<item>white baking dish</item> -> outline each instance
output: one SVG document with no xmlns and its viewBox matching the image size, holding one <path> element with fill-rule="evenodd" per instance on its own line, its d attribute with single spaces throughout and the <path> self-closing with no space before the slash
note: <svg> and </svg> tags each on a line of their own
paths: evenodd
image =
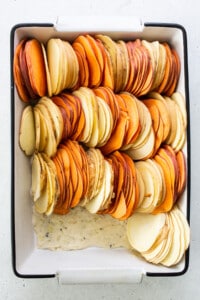
<svg viewBox="0 0 200 300">
<path fill-rule="evenodd" d="M 14 50 L 19 41 L 23 38 L 28 37 L 34 37 L 45 43 L 50 37 L 58 37 L 70 40 L 73 40 L 78 34 L 87 32 L 92 34 L 99 33 L 107 34 L 114 39 L 132 40 L 137 38 L 146 39 L 151 41 L 156 40 L 169 42 L 177 51 L 181 60 L 181 71 L 180 78 L 177 90 L 185 96 L 188 116 L 187 142 L 184 149 L 187 160 L 187 186 L 180 202 L 181 208 L 189 220 L 190 184 L 190 153 L 189 148 L 190 144 L 189 131 L 189 104 L 186 32 L 182 26 L 175 24 L 143 24 L 140 20 L 132 18 L 80 18 L 73 19 L 68 17 L 60 20 L 55 24 L 19 24 L 13 27 L 11 31 L 11 96 L 12 142 L 12 242 L 13 268 L 16 275 L 22 277 L 52 277 L 57 275 L 61 282 L 75 283 L 80 282 L 139 282 L 144 274 L 151 276 L 165 276 L 180 275 L 186 272 L 189 262 L 189 252 L 188 250 L 183 260 L 175 267 L 168 268 L 151 264 L 135 256 L 125 249 L 112 249 L 89 248 L 84 250 L 68 251 L 54 251 L 37 249 L 32 223 L 32 210 L 31 201 L 29 193 L 31 178 L 30 177 L 30 161 L 22 152 L 19 147 L 18 142 L 20 118 L 21 112 L 24 104 L 19 99 L 14 85 L 12 71 L 12 63 Z"/>
</svg>

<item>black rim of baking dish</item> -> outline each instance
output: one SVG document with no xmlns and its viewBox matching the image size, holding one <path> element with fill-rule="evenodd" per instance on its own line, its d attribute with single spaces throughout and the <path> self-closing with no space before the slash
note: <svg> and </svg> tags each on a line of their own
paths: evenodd
<svg viewBox="0 0 200 300">
<path fill-rule="evenodd" d="M 17 271 L 16 262 L 16 252 L 15 231 L 15 196 L 14 192 L 15 184 L 15 177 L 14 173 L 15 167 L 15 157 L 14 153 L 15 137 L 15 121 L 14 98 L 14 85 L 13 68 L 14 46 L 14 40 L 15 32 L 18 28 L 25 27 L 51 27 L 55 26 L 51 23 L 21 23 L 16 25 L 11 29 L 10 40 L 10 59 L 11 65 L 10 63 L 11 83 L 11 236 L 12 258 L 12 265 L 14 273 L 17 277 L 24 278 L 48 278 L 57 276 L 54 274 L 22 274 Z"/>
<path fill-rule="evenodd" d="M 52 27 L 55 25 L 51 23 L 20 23 L 11 28 L 10 41 L 10 70 L 11 78 L 10 76 L 11 88 L 11 236 L 12 258 L 12 265 L 14 273 L 17 277 L 24 278 L 46 278 L 55 277 L 57 274 L 22 274 L 17 271 L 16 264 L 16 257 L 15 234 L 15 193 L 14 195 L 15 177 L 14 173 L 15 167 L 15 158 L 14 154 L 15 136 L 15 122 L 14 99 L 14 87 L 13 68 L 14 46 L 14 40 L 15 32 L 18 28 L 25 27 Z M 183 35 L 184 51 L 184 62 L 185 86 L 186 103 L 187 113 L 187 204 L 186 202 L 187 210 L 187 219 L 190 223 L 190 174 L 191 170 L 190 157 L 190 117 L 189 94 L 188 62 L 187 47 L 187 34 L 185 28 L 181 25 L 174 23 L 148 23 L 144 23 L 144 27 L 163 27 L 176 28 L 181 30 Z M 188 269 L 189 265 L 189 248 L 185 254 L 185 265 L 183 270 L 179 272 L 168 272 L 164 273 L 160 272 L 146 272 L 145 275 L 153 277 L 157 277 L 178 276 L 185 274 Z"/>
</svg>

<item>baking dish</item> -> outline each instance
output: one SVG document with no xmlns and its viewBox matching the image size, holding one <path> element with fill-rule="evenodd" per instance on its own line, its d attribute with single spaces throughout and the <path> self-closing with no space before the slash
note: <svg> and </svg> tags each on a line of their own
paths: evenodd
<svg viewBox="0 0 200 300">
<path fill-rule="evenodd" d="M 168 268 L 162 266 L 158 266 L 148 263 L 132 254 L 125 249 L 110 249 L 90 248 L 82 250 L 70 251 L 54 251 L 37 249 L 35 237 L 32 224 L 32 210 L 30 194 L 30 160 L 25 157 L 19 146 L 18 142 L 20 118 L 24 104 L 19 98 L 14 83 L 12 69 L 13 58 L 15 47 L 22 38 L 33 37 L 44 43 L 51 37 L 59 37 L 71 41 L 80 34 L 86 33 L 93 34 L 100 33 L 109 35 L 113 39 L 133 40 L 137 38 L 144 39 L 151 41 L 157 40 L 161 42 L 166 41 L 175 48 L 179 55 L 181 62 L 181 72 L 177 90 L 183 94 L 186 100 L 187 116 L 188 125 L 187 128 L 187 140 L 183 150 L 185 154 L 187 163 L 187 185 L 184 193 L 179 201 L 179 205 L 189 221 L 190 209 L 190 134 L 189 111 L 189 90 L 188 73 L 187 50 L 187 38 L 185 29 L 181 26 L 177 24 L 165 23 L 143 23 L 140 19 L 128 17 L 96 17 L 77 17 L 75 22 L 74 18 L 67 17 L 65 18 L 59 18 L 55 24 L 51 23 L 34 24 L 36 23 L 16 24 L 11 31 L 11 123 L 12 127 L 11 138 L 12 170 L 11 195 L 11 205 L 12 249 L 13 269 L 16 275 L 23 278 L 52 277 L 57 276 L 62 283 L 75 283 L 79 282 L 83 283 L 112 282 L 140 282 L 143 275 L 152 276 L 174 276 L 184 274 L 187 270 L 189 263 L 189 250 L 187 250 L 184 258 L 179 264 L 174 267 Z"/>
</svg>

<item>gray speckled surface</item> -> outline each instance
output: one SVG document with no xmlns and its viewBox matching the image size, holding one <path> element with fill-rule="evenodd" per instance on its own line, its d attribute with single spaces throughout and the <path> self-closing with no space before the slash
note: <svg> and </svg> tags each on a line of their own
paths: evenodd
<svg viewBox="0 0 200 300">
<path fill-rule="evenodd" d="M 137 1 L 125 0 L 110 1 L 106 0 L 68 1 L 36 0 L 32 1 L 18 0 L 0 2 L 0 24 L 1 28 L 0 51 L 0 79 L 1 91 L 0 128 L 0 176 L 1 180 L 0 189 L 0 283 L 0 299 L 30 299 L 102 299 L 171 299 L 176 300 L 199 299 L 200 289 L 199 279 L 200 275 L 200 236 L 199 232 L 200 224 L 199 213 L 200 209 L 199 192 L 199 174 L 200 170 L 199 153 L 200 141 L 199 137 L 200 115 L 200 35 L 199 0 L 167 1 L 163 2 L 154 0 L 150 1 L 144 0 Z M 10 211 L 10 84 L 9 41 L 10 29 L 14 24 L 24 22 L 53 22 L 57 16 L 66 14 L 87 15 L 91 14 L 98 15 L 104 14 L 111 15 L 116 15 L 120 14 L 141 16 L 144 21 L 171 22 L 182 24 L 186 29 L 188 36 L 188 48 L 190 91 L 191 129 L 191 229 L 190 267 L 188 271 L 183 277 L 159 278 L 144 277 L 141 284 L 73 285 L 59 286 L 56 279 L 34 279 L 24 280 L 15 277 L 12 271 L 11 264 Z"/>
</svg>

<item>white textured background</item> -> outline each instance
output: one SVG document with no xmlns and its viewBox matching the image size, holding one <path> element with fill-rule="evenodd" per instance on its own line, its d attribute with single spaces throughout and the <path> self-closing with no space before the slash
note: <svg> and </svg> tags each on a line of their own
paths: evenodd
<svg viewBox="0 0 200 300">
<path fill-rule="evenodd" d="M 200 195 L 199 191 L 200 183 L 199 179 L 200 167 L 199 153 L 200 143 L 199 135 L 200 131 L 200 5 L 198 0 L 170 0 L 166 1 L 146 0 L 115 0 L 111 1 L 107 0 L 69 0 L 53 0 L 6 0 L 0 2 L 0 91 L 0 165 L 0 299 L 4 300 L 9 299 L 17 300 L 54 299 L 58 300 L 65 299 L 139 299 L 186 300 L 190 299 L 195 300 L 200 298 Z M 20 279 L 15 277 L 12 271 L 11 264 L 10 212 L 10 113 L 10 31 L 13 25 L 23 22 L 54 22 L 56 16 L 73 15 L 133 15 L 142 17 L 143 21 L 166 22 L 173 22 L 181 24 L 185 27 L 188 35 L 188 49 L 190 89 L 191 131 L 191 231 L 190 266 L 188 271 L 183 277 L 159 278 L 144 277 L 142 284 L 73 285 L 59 286 L 56 279 Z"/>
</svg>

